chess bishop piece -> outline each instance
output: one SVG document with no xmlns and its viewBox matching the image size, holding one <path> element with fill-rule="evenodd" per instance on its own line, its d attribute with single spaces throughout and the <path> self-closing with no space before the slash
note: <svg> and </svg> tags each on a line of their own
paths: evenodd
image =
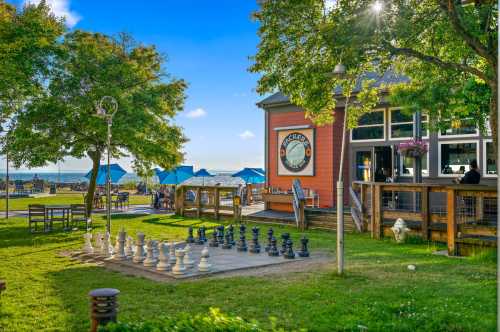
<svg viewBox="0 0 500 332">
<path fill-rule="evenodd" d="M 271 247 L 271 240 L 273 237 L 274 232 L 272 228 L 269 228 L 268 232 L 267 233 L 268 244 L 267 245 L 265 248 L 265 252 L 269 252 L 269 251 Z"/>
<path fill-rule="evenodd" d="M 109 232 L 106 232 L 102 243 L 102 253 L 104 257 L 110 257 L 112 254 L 112 247 L 110 243 L 110 236 Z"/>
<path fill-rule="evenodd" d="M 285 253 L 283 255 L 284 258 L 289 259 L 293 259 L 295 258 L 295 254 L 293 250 L 293 243 L 291 239 L 290 238 L 287 240 Z"/>
<path fill-rule="evenodd" d="M 242 224 L 241 226 L 240 224 L 240 238 L 237 245 L 237 251 L 242 252 L 243 252 L 247 251 L 247 247 L 245 235 L 246 230 L 246 226 Z"/>
<path fill-rule="evenodd" d="M 172 266 L 176 264 L 175 246 L 175 243 L 173 242 L 171 242 L 169 250 L 169 264 Z"/>
<path fill-rule="evenodd" d="M 268 251 L 268 255 L 272 257 L 275 257 L 280 255 L 279 251 L 277 247 L 277 239 L 273 236 L 271 240 L 271 245 Z"/>
<path fill-rule="evenodd" d="M 280 250 L 280 254 L 284 254 L 284 253 L 286 250 L 286 244 L 289 238 L 290 238 L 290 234 L 288 233 L 284 233 L 281 235 L 282 241 L 282 245 Z"/>
<path fill-rule="evenodd" d="M 183 260 L 185 252 L 183 249 L 177 249 L 176 251 L 175 249 L 176 262 L 175 266 L 172 269 L 172 273 L 176 275 L 184 275 L 186 270 L 186 268 L 183 263 Z"/>
<path fill-rule="evenodd" d="M 126 241 L 125 250 L 125 255 L 128 257 L 132 257 L 134 253 L 133 246 L 133 238 L 130 236 L 128 236 Z"/>
<path fill-rule="evenodd" d="M 146 249 L 147 253 L 145 260 L 143 261 L 143 265 L 146 267 L 152 267 L 156 266 L 156 260 L 154 256 L 154 244 L 153 240 L 149 240 L 147 243 Z"/>
<path fill-rule="evenodd" d="M 260 253 L 261 247 L 259 243 L 259 228 L 257 227 L 253 227 L 252 230 L 252 243 L 251 241 L 249 252 L 252 253 Z"/>
<path fill-rule="evenodd" d="M 236 243 L 234 239 L 234 227 L 231 223 L 228 227 L 228 232 L 230 235 L 230 243 L 233 247 L 234 245 L 235 247 Z"/>
<path fill-rule="evenodd" d="M 92 238 L 92 233 L 85 233 L 84 236 L 84 243 L 83 250 L 84 252 L 89 254 L 93 254 L 94 250 L 94 249 L 91 242 Z"/>
<path fill-rule="evenodd" d="M 117 238 L 118 245 L 115 252 L 114 259 L 121 260 L 125 260 L 127 257 L 125 253 L 126 231 L 122 228 L 119 232 Z"/>
<path fill-rule="evenodd" d="M 218 247 L 218 241 L 217 232 L 217 228 L 214 227 L 213 229 L 212 238 L 209 243 L 209 246 L 212 247 Z"/>
<path fill-rule="evenodd" d="M 142 263 L 144 260 L 145 253 L 144 248 L 145 235 L 143 233 L 139 232 L 137 235 L 136 244 L 136 248 L 135 253 L 133 257 L 133 262 L 136 263 Z"/>
<path fill-rule="evenodd" d="M 191 248 L 189 244 L 188 244 L 184 247 L 184 251 L 185 253 L 183 259 L 183 263 L 186 268 L 191 268 L 193 267 L 195 263 L 193 259 L 192 261 L 191 254 Z"/>
<path fill-rule="evenodd" d="M 201 255 L 201 257 L 200 262 L 198 266 L 198 271 L 203 272 L 209 272 L 211 269 L 211 264 L 210 264 L 208 259 L 209 257 L 209 252 L 207 247 L 206 247 L 202 250 Z"/>
<path fill-rule="evenodd" d="M 298 252 L 298 255 L 301 257 L 309 257 L 310 255 L 308 249 L 308 244 L 309 240 L 304 236 L 303 236 L 300 241 L 301 243 L 301 248 Z"/>
<path fill-rule="evenodd" d="M 186 240 L 187 243 L 194 243 L 195 241 L 195 239 L 193 235 L 193 227 L 191 226 L 189 226 L 188 231 L 188 236 Z"/>
<path fill-rule="evenodd" d="M 171 267 L 169 263 L 169 247 L 167 243 L 163 242 L 161 242 L 159 248 L 159 261 L 156 267 L 157 271 L 168 271 L 172 268 Z"/>
</svg>

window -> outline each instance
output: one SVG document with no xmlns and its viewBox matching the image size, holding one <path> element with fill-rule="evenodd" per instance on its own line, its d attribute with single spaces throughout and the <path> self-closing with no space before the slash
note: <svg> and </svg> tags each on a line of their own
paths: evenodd
<svg viewBox="0 0 500 332">
<path fill-rule="evenodd" d="M 447 121 L 445 122 L 449 122 L 449 128 L 445 130 L 440 131 L 439 135 L 440 137 L 457 136 L 475 136 L 479 134 L 478 129 L 474 122 L 474 120 L 469 118 L 470 119 L 459 120 L 455 120 Z"/>
<path fill-rule="evenodd" d="M 363 115 L 359 118 L 358 123 L 358 127 L 353 129 L 351 135 L 351 141 L 366 141 L 385 140 L 385 136 L 384 127 L 385 117 L 383 109 L 382 111 L 374 111 Z"/>
<path fill-rule="evenodd" d="M 497 157 L 494 151 L 494 148 L 492 140 L 490 140 L 484 141 L 483 159 L 483 163 L 484 167 L 483 174 L 486 177 L 496 177 L 497 175 L 497 169 L 496 165 Z"/>
<path fill-rule="evenodd" d="M 357 151 L 356 154 L 356 180 L 361 181 L 371 181 L 372 177 L 371 175 L 372 163 L 372 152 L 370 151 Z"/>
<path fill-rule="evenodd" d="M 413 137 L 413 115 L 402 111 L 398 109 L 391 109 L 390 112 L 390 130 L 389 135 L 390 139 L 407 139 Z M 428 137 L 428 119 L 427 115 L 422 115 L 422 137 Z"/>
<path fill-rule="evenodd" d="M 413 162 L 413 158 L 407 157 L 403 155 L 400 155 L 400 176 L 413 176 L 414 174 Z M 429 160 L 428 151 L 422 158 L 422 176 L 429 176 L 429 171 L 428 166 Z"/>
<path fill-rule="evenodd" d="M 462 175 L 468 170 L 470 162 L 474 159 L 478 160 L 478 146 L 477 141 L 464 141 L 460 142 L 439 142 L 439 163 L 440 167 L 439 176 L 447 176 Z"/>
</svg>

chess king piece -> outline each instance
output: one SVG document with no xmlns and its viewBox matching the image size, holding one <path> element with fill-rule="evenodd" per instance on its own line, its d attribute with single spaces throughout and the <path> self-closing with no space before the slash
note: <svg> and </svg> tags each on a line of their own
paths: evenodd
<svg viewBox="0 0 500 332">
<path fill-rule="evenodd" d="M 308 249 L 308 244 L 309 240 L 304 236 L 303 236 L 300 241 L 301 243 L 301 248 L 298 252 L 298 255 L 301 257 L 309 257 L 310 255 Z"/>
<path fill-rule="evenodd" d="M 207 242 L 208 241 L 206 235 L 206 230 L 205 226 L 202 226 L 200 227 L 201 231 L 201 238 L 203 242 L 203 244 Z"/>
<path fill-rule="evenodd" d="M 135 253 L 133 257 L 133 262 L 136 263 L 142 263 L 144 260 L 144 253 L 145 255 L 144 247 L 144 243 L 145 237 L 144 233 L 139 232 L 138 234 L 137 232 L 136 249 Z"/>
<path fill-rule="evenodd" d="M 230 249 L 232 248 L 230 234 L 229 232 L 226 232 L 225 236 L 225 240 L 222 246 L 222 249 Z"/>
<path fill-rule="evenodd" d="M 175 263 L 176 264 L 175 244 L 174 242 L 171 242 L 170 246 L 169 255 L 169 263 L 172 267 Z"/>
<path fill-rule="evenodd" d="M 191 268 L 193 267 L 195 263 L 193 259 L 192 261 L 191 254 L 191 248 L 189 244 L 188 244 L 184 247 L 184 251 L 185 253 L 183 259 L 183 263 L 186 268 Z"/>
<path fill-rule="evenodd" d="M 92 254 L 94 251 L 91 241 L 92 239 L 92 233 L 85 233 L 84 236 L 84 243 L 83 250 L 85 253 Z"/>
<path fill-rule="evenodd" d="M 197 229 L 197 237 L 195 243 L 199 245 L 200 245 L 204 244 L 202 230 L 201 226 L 200 228 Z"/>
<path fill-rule="evenodd" d="M 188 231 L 188 236 L 186 240 L 187 243 L 194 243 L 195 241 L 195 239 L 193 235 L 193 227 L 191 226 L 189 226 Z"/>
<path fill-rule="evenodd" d="M 268 255 L 274 257 L 275 257 L 280 255 L 279 251 L 277 247 L 277 239 L 273 236 L 271 240 L 271 245 L 268 251 Z"/>
<path fill-rule="evenodd" d="M 223 245 L 224 241 L 224 226 L 222 225 L 220 226 L 218 226 L 218 241 L 220 245 Z"/>
<path fill-rule="evenodd" d="M 271 247 L 271 240 L 273 237 L 274 232 L 272 228 L 269 228 L 268 232 L 267 233 L 268 244 L 267 245 L 265 248 L 265 252 L 269 252 L 269 251 Z"/>
<path fill-rule="evenodd" d="M 209 241 L 209 246 L 212 247 L 218 247 L 218 238 L 217 229 L 215 226 L 213 229 L 212 238 L 210 242 Z"/>
<path fill-rule="evenodd" d="M 201 257 L 200 262 L 198 266 L 198 271 L 203 272 L 209 272 L 211 269 L 211 264 L 210 264 L 208 259 L 209 257 L 209 252 L 207 247 L 206 247 L 202 250 L 201 255 Z"/>
<path fill-rule="evenodd" d="M 157 271 L 168 271 L 172 268 L 171 267 L 169 263 L 169 247 L 167 243 L 163 242 L 161 242 L 159 248 L 159 261 L 156 267 Z"/>
<path fill-rule="evenodd" d="M 102 246 L 102 237 L 103 239 L 102 233 L 98 232 L 95 235 L 95 246 L 96 250 L 101 250 Z"/>
<path fill-rule="evenodd" d="M 134 253 L 133 246 L 133 238 L 130 236 L 128 236 L 126 242 L 125 251 L 125 255 L 128 257 L 132 257 Z"/>
<path fill-rule="evenodd" d="M 153 253 L 154 249 L 154 242 L 153 240 L 149 240 L 147 243 L 146 249 L 147 253 L 145 260 L 143 261 L 143 265 L 146 267 L 152 267 L 156 266 L 156 260 Z"/>
<path fill-rule="evenodd" d="M 237 245 L 237 251 L 242 252 L 247 251 L 247 247 L 245 235 L 246 230 L 246 226 L 242 224 L 241 226 L 240 224 L 240 238 Z"/>
<path fill-rule="evenodd" d="M 257 227 L 253 227 L 252 230 L 252 243 L 251 241 L 249 252 L 254 253 L 260 253 L 261 247 L 258 241 L 259 241 L 259 228 Z"/>
<path fill-rule="evenodd" d="M 232 246 L 236 245 L 236 243 L 234 239 L 234 227 L 231 223 L 228 227 L 228 232 L 230 235 L 230 243 Z"/>
<path fill-rule="evenodd" d="M 284 258 L 289 259 L 293 259 L 295 258 L 295 254 L 293 251 L 293 243 L 291 239 L 289 238 L 287 241 L 286 246 L 286 250 L 284 254 L 283 255 Z"/>
<path fill-rule="evenodd" d="M 176 262 L 175 266 L 172 269 L 173 274 L 177 275 L 181 275 L 185 274 L 186 268 L 183 263 L 183 260 L 185 252 L 183 249 L 177 249 L 176 251 L 175 249 Z"/>
<path fill-rule="evenodd" d="M 102 245 L 102 254 L 106 257 L 110 257 L 112 254 L 112 247 L 110 243 L 110 236 L 109 232 L 106 232 L 104 236 L 103 242 Z"/>
<path fill-rule="evenodd" d="M 286 245 L 287 241 L 290 237 L 290 234 L 288 233 L 284 233 L 281 235 L 282 241 L 282 245 L 280 250 L 280 254 L 284 254 L 284 253 L 286 250 Z"/>
<path fill-rule="evenodd" d="M 119 232 L 117 238 L 118 245 L 115 253 L 114 258 L 118 260 L 125 260 L 127 257 L 125 253 L 126 231 L 122 228 Z"/>
</svg>

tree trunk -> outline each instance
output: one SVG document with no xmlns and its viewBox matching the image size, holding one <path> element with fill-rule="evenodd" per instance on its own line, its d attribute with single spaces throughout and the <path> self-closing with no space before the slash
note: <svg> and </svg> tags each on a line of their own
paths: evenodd
<svg viewBox="0 0 500 332">
<path fill-rule="evenodd" d="M 92 151 L 87 152 L 87 153 L 92 160 L 93 163 L 91 176 L 87 193 L 86 210 L 89 217 L 91 216 L 93 208 L 93 200 L 95 192 L 96 184 L 97 177 L 100 164 L 101 154 L 100 152 Z"/>
<path fill-rule="evenodd" d="M 496 78 L 495 83 L 490 85 L 492 93 L 490 103 L 490 125 L 492 136 L 495 155 L 498 156 L 499 151 L 498 150 L 498 87 L 496 83 Z M 497 157 L 497 171 L 498 169 L 499 161 Z"/>
</svg>

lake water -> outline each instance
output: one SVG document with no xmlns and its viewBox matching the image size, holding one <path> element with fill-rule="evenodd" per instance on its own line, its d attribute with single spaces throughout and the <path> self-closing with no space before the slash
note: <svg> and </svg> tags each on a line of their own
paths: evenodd
<svg viewBox="0 0 500 332">
<path fill-rule="evenodd" d="M 85 178 L 86 173 L 76 172 L 42 172 L 38 173 L 32 172 L 16 172 L 12 173 L 8 173 L 11 181 L 18 180 L 29 181 L 33 179 L 36 174 L 38 178 L 49 182 L 68 183 L 86 182 L 89 180 Z M 121 179 L 119 183 L 136 182 L 140 181 L 140 178 L 136 174 L 132 173 L 126 173 Z M 6 174 L 4 173 L 0 173 L 0 179 L 5 180 Z"/>
</svg>

